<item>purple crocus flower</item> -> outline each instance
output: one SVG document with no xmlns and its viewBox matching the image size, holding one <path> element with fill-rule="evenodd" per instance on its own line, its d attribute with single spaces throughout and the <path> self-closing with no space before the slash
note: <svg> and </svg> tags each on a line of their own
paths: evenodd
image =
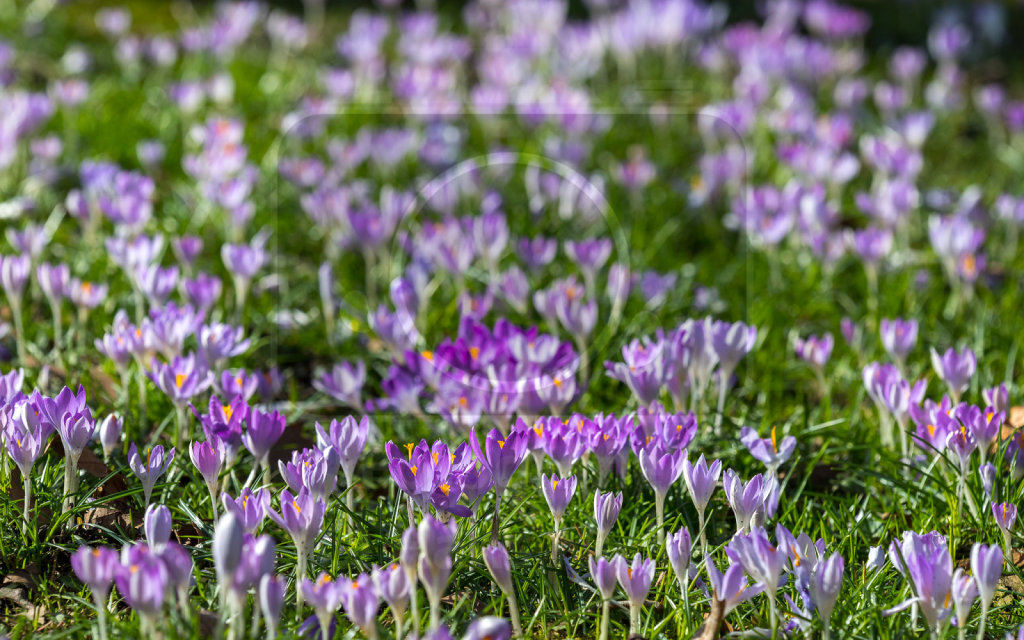
<svg viewBox="0 0 1024 640">
<path fill-rule="evenodd" d="M 971 551 L 971 567 L 976 585 L 976 590 L 981 600 L 982 612 L 979 634 L 983 636 L 986 618 L 1000 580 L 1002 576 L 1004 557 L 1002 549 L 997 545 L 987 545 L 975 542 Z M 961 618 L 959 609 L 956 617 Z M 965 618 L 962 622 L 966 622 Z"/>
<path fill-rule="evenodd" d="M 724 574 L 719 571 L 711 557 L 707 555 L 705 564 L 712 590 L 712 597 L 725 604 L 725 614 L 727 615 L 738 605 L 760 594 L 765 589 L 763 584 L 749 585 L 742 566 L 738 564 L 733 564 L 729 566 Z"/>
<path fill-rule="evenodd" d="M 496 502 L 492 530 L 492 544 L 497 543 L 500 522 L 499 517 L 500 501 L 512 476 L 523 462 L 527 453 L 527 443 L 528 437 L 523 431 L 514 430 L 507 438 L 497 429 L 493 429 L 487 434 L 482 449 L 474 429 L 470 433 L 469 442 L 477 459 L 485 466 L 490 474 L 495 490 Z"/>
<path fill-rule="evenodd" d="M 313 550 L 316 538 L 323 524 L 326 505 L 323 500 L 313 498 L 312 494 L 304 488 L 296 496 L 286 489 L 281 492 L 280 507 L 281 513 L 269 510 L 267 515 L 291 536 L 296 547 L 297 562 L 296 571 L 297 580 L 305 576 L 306 563 Z M 299 604 L 301 609 L 301 592 L 298 592 Z"/>
<path fill-rule="evenodd" d="M 932 366 L 938 375 L 948 385 L 954 405 L 959 403 L 960 395 L 967 389 L 970 379 L 974 375 L 977 364 L 974 352 L 970 349 L 965 347 L 962 351 L 957 351 L 951 348 L 941 355 L 932 348 L 931 353 Z"/>
<path fill-rule="evenodd" d="M 613 561 L 609 561 L 602 557 L 594 555 L 589 557 L 588 561 L 591 577 L 598 589 L 603 601 L 607 602 L 611 600 L 614 595 L 615 588 L 617 583 L 616 572 L 616 566 Z"/>
<path fill-rule="evenodd" d="M 197 337 L 199 360 L 209 369 L 214 370 L 221 369 L 227 360 L 232 357 L 243 354 L 249 347 L 250 341 L 244 338 L 244 328 L 221 323 L 215 323 L 207 325 L 202 325 L 199 329 Z"/>
<path fill-rule="evenodd" d="M 246 532 L 253 534 L 259 529 L 270 510 L 270 492 L 266 489 L 258 489 L 255 493 L 248 488 L 243 488 L 237 499 L 233 499 L 228 493 L 221 493 L 220 497 L 226 513 L 232 513 L 239 521 Z"/>
<path fill-rule="evenodd" d="M 768 597 L 773 617 L 777 614 L 775 604 L 776 593 L 779 585 L 779 579 L 789 559 L 787 550 L 771 543 L 764 528 L 754 526 L 749 533 L 736 535 L 726 548 L 726 553 L 732 561 L 740 564 L 748 575 L 761 587 Z M 777 531 L 777 538 L 781 540 L 782 536 Z M 778 620 L 772 620 L 773 627 Z"/>
<path fill-rule="evenodd" d="M 510 640 L 513 636 L 513 627 L 506 621 L 500 617 L 492 616 L 483 616 L 470 623 L 462 640 Z M 444 640 L 442 637 L 435 640 Z"/>
<path fill-rule="evenodd" d="M 335 612 L 342 603 L 342 593 L 346 586 L 341 583 L 335 582 L 329 574 L 322 572 L 314 582 L 304 577 L 299 586 L 305 601 L 313 607 L 320 626 L 322 640 L 330 639 L 329 626 Z"/>
<path fill-rule="evenodd" d="M 620 585 L 627 596 L 630 606 L 630 635 L 639 634 L 639 618 L 640 610 L 649 592 L 656 570 L 656 566 L 653 560 L 643 558 L 641 554 L 637 553 L 630 564 L 622 555 L 616 555 L 612 561 L 615 567 L 616 576 Z"/>
<path fill-rule="evenodd" d="M 813 335 L 809 336 L 805 339 L 797 338 L 794 341 L 794 346 L 797 356 L 806 362 L 820 375 L 829 359 L 834 347 L 834 340 L 832 334 L 827 333 L 820 337 Z"/>
<path fill-rule="evenodd" d="M 172 528 L 172 516 L 170 510 L 164 505 L 149 505 L 146 510 L 144 518 L 144 530 L 147 544 L 153 549 L 158 552 L 169 542 Z"/>
<path fill-rule="evenodd" d="M 100 422 L 96 431 L 103 450 L 105 460 L 109 459 L 110 455 L 120 444 L 123 427 L 123 422 L 121 418 L 114 414 L 109 414 Z"/>
<path fill-rule="evenodd" d="M 202 476 L 211 498 L 212 507 L 216 516 L 216 498 L 218 491 L 220 471 L 223 465 L 225 453 L 223 448 L 217 448 L 217 442 L 192 442 L 189 447 L 190 460 Z"/>
<path fill-rule="evenodd" d="M 796 438 L 792 436 L 785 436 L 779 446 L 776 436 L 776 427 L 772 427 L 770 437 L 762 439 L 754 429 L 746 426 L 741 431 L 741 441 L 753 457 L 765 464 L 768 474 L 774 474 L 778 467 L 790 458 L 796 448 Z"/>
<path fill-rule="evenodd" d="M 622 348 L 623 362 L 605 362 L 605 367 L 609 376 L 627 385 L 632 393 L 642 405 L 649 405 L 657 400 L 670 372 L 666 370 L 667 355 L 665 346 L 661 341 L 647 344 L 634 340 Z"/>
<path fill-rule="evenodd" d="M 353 510 L 352 495 L 351 489 L 356 465 L 365 447 L 366 442 L 370 427 L 369 417 L 364 416 L 357 421 L 354 416 L 347 416 L 340 421 L 332 420 L 326 431 L 318 421 L 315 425 L 317 436 L 317 447 L 321 449 L 332 447 L 340 454 L 340 464 L 346 480 L 346 486 L 349 490 L 346 496 L 346 500 L 349 510 Z"/>
<path fill-rule="evenodd" d="M 508 552 L 500 542 L 485 547 L 482 551 L 483 560 L 495 582 L 503 593 L 507 594 L 514 591 L 514 587 L 511 572 L 511 564 Z"/>
<path fill-rule="evenodd" d="M 151 553 L 146 545 L 140 543 L 131 547 L 125 547 L 122 553 L 122 563 L 117 572 L 115 579 L 119 592 L 142 619 L 147 627 L 155 630 L 156 619 L 160 615 L 170 579 L 170 575 L 164 562 L 155 554 Z"/>
<path fill-rule="evenodd" d="M 552 262 L 557 252 L 558 243 L 555 239 L 538 236 L 533 238 L 520 238 L 517 244 L 517 253 L 520 259 L 527 268 L 534 271 L 538 270 L 543 267 Z"/>
<path fill-rule="evenodd" d="M 346 362 L 335 365 L 331 371 L 323 373 L 313 381 L 314 388 L 349 406 L 358 411 L 363 411 L 361 395 L 362 389 L 366 379 L 366 372 L 365 363 L 360 360 L 353 364 Z"/>
<path fill-rule="evenodd" d="M 440 622 L 440 602 L 450 578 L 452 567 L 451 554 L 457 531 L 457 524 L 452 520 L 446 523 L 441 522 L 429 515 L 424 515 L 416 529 L 419 553 L 418 575 L 426 591 L 431 611 L 431 627 L 436 628 Z"/>
<path fill-rule="evenodd" d="M 144 505 L 149 506 L 152 491 L 157 481 L 170 465 L 175 455 L 175 451 L 173 447 L 165 457 L 165 451 L 163 445 L 157 445 L 148 451 L 144 461 L 140 455 L 135 444 L 133 442 L 129 451 L 129 466 L 138 479 L 142 482 L 144 491 Z"/>
<path fill-rule="evenodd" d="M 812 598 L 824 628 L 828 629 L 830 625 L 830 618 L 836 604 L 841 591 L 845 563 L 843 558 L 838 552 L 821 561 L 815 568 L 810 583 L 810 590 Z M 826 630 L 825 637 L 829 637 L 830 633 Z"/>
<path fill-rule="evenodd" d="M 309 448 L 293 452 L 291 462 L 279 461 L 278 467 L 282 477 L 292 490 L 299 491 L 304 488 L 308 489 L 315 499 L 327 500 L 336 487 L 338 471 L 340 466 L 340 459 L 336 450 L 332 446 L 322 450 Z"/>
<path fill-rule="evenodd" d="M 255 409 L 250 409 L 245 419 L 246 428 L 242 436 L 242 444 L 249 450 L 264 469 L 269 468 L 268 458 L 270 451 L 283 434 L 286 426 L 285 417 L 276 411 L 268 413 Z"/>
<path fill-rule="evenodd" d="M 624 495 L 620 492 L 616 494 L 609 492 L 603 494 L 599 491 L 595 491 L 594 500 L 594 511 L 597 528 L 597 540 L 594 555 L 601 556 L 604 543 L 620 512 Z"/>
<path fill-rule="evenodd" d="M 907 320 L 897 319 L 882 319 L 880 323 L 880 333 L 883 346 L 887 353 L 896 361 L 902 363 L 916 344 L 918 336 L 918 321 L 913 319 Z"/>
<path fill-rule="evenodd" d="M 227 397 L 241 396 L 247 403 L 258 390 L 260 378 L 259 374 L 254 372 L 250 373 L 243 369 L 233 370 L 226 370 L 222 371 L 218 382 L 218 386 L 222 394 Z"/>
<path fill-rule="evenodd" d="M 687 593 L 689 580 L 688 575 L 692 545 L 692 541 L 688 529 L 684 526 L 675 533 L 668 536 L 665 543 L 668 558 L 683 594 Z"/>
<path fill-rule="evenodd" d="M 261 578 L 258 586 L 257 593 L 260 608 L 267 631 L 267 640 L 274 640 L 284 603 L 284 599 L 287 583 L 285 579 L 280 576 L 272 575 L 268 573 Z"/>
<path fill-rule="evenodd" d="M 384 568 L 373 567 L 372 577 L 374 584 L 381 597 L 391 609 L 396 625 L 396 637 L 401 637 L 403 626 L 403 618 L 409 602 L 410 596 L 414 586 L 407 573 L 400 564 L 394 563 Z"/>
<path fill-rule="evenodd" d="M 697 510 L 702 548 L 706 549 L 705 514 L 708 503 L 717 485 L 721 472 L 721 462 L 715 459 L 709 467 L 702 453 L 695 464 L 691 464 L 688 458 L 683 460 L 683 477 L 689 493 Z"/>
<path fill-rule="evenodd" d="M 728 469 L 725 473 L 723 483 L 724 490 L 737 522 L 737 533 L 744 533 L 759 522 L 767 518 L 771 500 L 771 492 L 774 484 L 770 476 L 768 482 L 761 473 L 754 476 L 745 485 L 734 470 Z"/>
<path fill-rule="evenodd" d="M 640 467 L 644 476 L 654 489 L 656 500 L 657 536 L 659 545 L 664 543 L 664 532 L 663 528 L 664 514 L 664 504 L 668 491 L 682 473 L 685 452 L 666 450 L 658 441 L 642 449 L 638 454 Z"/>
<path fill-rule="evenodd" d="M 970 610 L 978 596 L 977 585 L 973 577 L 965 573 L 963 569 L 957 568 L 954 573 L 951 580 L 951 589 L 949 597 L 956 613 L 954 623 L 961 633 L 965 629 Z"/>
<path fill-rule="evenodd" d="M 150 368 L 146 373 L 156 386 L 168 396 L 175 405 L 183 406 L 192 398 L 202 393 L 212 385 L 214 380 L 212 373 L 199 363 L 193 354 L 184 357 L 178 356 L 169 364 L 154 360 Z"/>
<path fill-rule="evenodd" d="M 576 477 L 571 475 L 561 479 L 553 475 L 549 477 L 542 474 L 541 484 L 544 495 L 556 524 L 556 529 L 561 520 L 568 505 L 574 495 L 577 483 Z"/>
<path fill-rule="evenodd" d="M 995 412 L 1008 412 L 1010 408 L 1009 397 L 1009 390 L 1006 383 L 1001 383 L 999 386 L 982 390 L 982 396 L 984 401 L 987 405 L 992 407 Z"/>
<path fill-rule="evenodd" d="M 919 612 L 923 615 L 929 627 L 934 633 L 938 634 L 951 612 L 950 603 L 953 570 L 952 561 L 945 538 L 936 532 L 922 535 L 911 532 L 905 532 L 900 546 L 893 542 L 890 553 L 893 563 L 913 585 L 913 596 L 896 606 L 883 612 L 883 615 L 890 615 L 916 604 Z"/>
<path fill-rule="evenodd" d="M 71 557 L 71 565 L 77 577 L 91 589 L 98 610 L 106 611 L 106 600 L 115 577 L 120 567 L 118 553 L 114 550 L 107 547 L 97 547 L 81 546 Z"/>
<path fill-rule="evenodd" d="M 431 448 L 424 439 L 418 444 L 409 443 L 405 445 L 407 455 L 403 455 L 397 446 L 392 441 L 385 444 L 385 452 L 389 460 L 389 470 L 393 479 L 402 491 L 407 494 L 423 513 L 427 513 L 431 496 L 447 479 L 451 469 L 452 459 L 447 445 L 439 441 Z"/>
<path fill-rule="evenodd" d="M 366 637 L 371 639 L 376 637 L 376 618 L 380 603 L 380 597 L 373 580 L 366 573 L 362 573 L 353 580 L 345 582 L 341 589 L 341 603 L 350 620 Z"/>
</svg>

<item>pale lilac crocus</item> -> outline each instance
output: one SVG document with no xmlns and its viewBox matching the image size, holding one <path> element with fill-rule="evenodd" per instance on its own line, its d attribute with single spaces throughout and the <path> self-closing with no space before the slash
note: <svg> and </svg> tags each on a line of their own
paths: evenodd
<svg viewBox="0 0 1024 640">
<path fill-rule="evenodd" d="M 303 489 L 296 495 L 285 489 L 281 493 L 280 514 L 270 509 L 267 515 L 291 536 L 296 548 L 296 583 L 305 577 L 308 558 L 313 550 L 316 538 L 323 524 L 326 505 L 323 500 L 313 498 L 308 489 Z M 297 604 L 300 611 L 302 606 L 302 593 L 297 587 Z"/>
<path fill-rule="evenodd" d="M 469 442 L 476 457 L 490 472 L 495 492 L 495 511 L 491 539 L 492 544 L 497 543 L 499 532 L 499 512 L 501 499 L 512 476 L 523 462 L 527 453 L 528 435 L 522 430 L 513 430 L 507 438 L 497 429 L 492 429 L 487 435 L 481 448 L 474 428 L 470 434 Z"/>
<path fill-rule="evenodd" d="M 668 536 L 665 543 L 668 558 L 685 600 L 688 599 L 688 588 L 690 559 L 692 548 L 692 541 L 688 529 L 684 526 L 675 533 Z"/>
<path fill-rule="evenodd" d="M 385 601 L 392 611 L 396 626 L 395 637 L 400 638 L 404 637 L 404 617 L 409 601 L 411 591 L 416 587 L 402 566 L 396 562 L 384 568 L 374 567 L 372 574 L 373 581 L 381 598 Z"/>
<path fill-rule="evenodd" d="M 995 596 L 999 581 L 1002 576 L 1004 557 L 1002 550 L 998 545 L 988 545 L 976 543 L 972 546 L 971 555 L 971 566 L 978 595 L 981 601 L 982 615 L 979 623 L 978 640 L 983 639 L 989 609 Z"/>
<path fill-rule="evenodd" d="M 684 451 L 669 451 L 662 447 L 660 443 L 656 442 L 639 451 L 638 455 L 641 471 L 655 491 L 657 538 L 659 546 L 664 543 L 664 504 L 668 491 L 682 473 L 682 462 L 686 459 Z"/>
<path fill-rule="evenodd" d="M 839 553 L 835 553 L 816 565 L 810 584 L 811 594 L 823 626 L 823 639 L 827 640 L 831 637 L 830 624 L 830 619 L 841 591 L 845 563 L 843 558 Z"/>
<path fill-rule="evenodd" d="M 749 533 L 736 535 L 726 548 L 726 553 L 732 561 L 740 564 L 746 573 L 760 585 L 768 597 L 773 636 L 778 624 L 778 613 L 776 603 L 776 595 L 779 584 L 779 579 L 788 560 L 787 550 L 772 544 L 765 529 L 761 527 L 753 527 Z"/>
<path fill-rule="evenodd" d="M 978 596 L 977 585 L 973 577 L 965 573 L 963 569 L 957 568 L 952 576 L 950 596 L 955 612 L 954 622 L 957 629 L 960 640 L 965 639 L 966 625 L 970 610 Z"/>
<path fill-rule="evenodd" d="M 174 447 L 166 455 L 163 445 L 158 445 L 148 450 L 144 461 L 133 442 L 129 451 L 129 466 L 138 479 L 142 482 L 144 491 L 144 506 L 149 506 L 152 491 L 157 481 L 170 465 L 175 455 Z"/>
<path fill-rule="evenodd" d="M 1017 508 L 1014 504 L 1006 502 L 998 503 L 993 502 L 991 508 L 995 521 L 1002 534 L 1004 542 L 1003 546 L 1005 554 L 1009 557 L 1012 549 L 1011 540 L 1011 535 L 1017 516 Z"/>
<path fill-rule="evenodd" d="M 796 438 L 790 435 L 783 438 L 781 444 L 777 441 L 776 427 L 772 426 L 769 438 L 761 438 L 755 430 L 746 426 L 741 429 L 740 441 L 746 447 L 753 457 L 765 464 L 768 474 L 774 474 L 780 466 L 790 458 L 795 450 L 796 444 Z"/>
<path fill-rule="evenodd" d="M 340 421 L 332 420 L 326 431 L 319 422 L 315 423 L 317 438 L 317 447 L 322 450 L 332 446 L 340 454 L 340 465 L 346 479 L 346 507 L 350 513 L 354 511 L 354 494 L 352 490 L 353 476 L 356 465 L 365 447 L 370 428 L 369 416 L 364 416 L 357 421 L 353 416 L 346 416 Z"/>
<path fill-rule="evenodd" d="M 106 620 L 107 606 L 107 598 L 110 592 L 111 586 L 120 567 L 118 553 L 107 547 L 101 547 L 91 548 L 87 546 L 81 546 L 71 557 L 71 565 L 77 577 L 90 588 L 94 606 L 97 611 L 100 634 L 100 640 L 106 640 L 107 636 Z"/>
<path fill-rule="evenodd" d="M 957 352 L 952 347 L 941 355 L 933 348 L 931 352 L 931 359 L 933 367 L 938 376 L 947 384 L 954 405 L 958 404 L 962 393 L 967 389 L 970 380 L 976 371 L 977 361 L 974 352 L 969 348 L 965 348 Z"/>
<path fill-rule="evenodd" d="M 510 557 L 505 547 L 499 542 L 485 547 L 482 552 L 484 562 L 495 582 L 505 596 L 509 606 L 509 612 L 515 635 L 521 638 L 522 632 L 518 607 L 512 577 L 512 571 Z"/>
<path fill-rule="evenodd" d="M 705 527 L 705 514 L 707 506 L 716 487 L 721 473 L 721 464 L 720 460 L 714 460 L 709 467 L 707 463 L 702 453 L 695 464 L 691 464 L 688 458 L 683 461 L 683 477 L 689 493 L 697 510 L 702 550 L 706 554 L 707 543 Z"/>
<path fill-rule="evenodd" d="M 621 492 L 614 494 L 610 492 L 603 494 L 599 491 L 595 491 L 594 500 L 594 511 L 597 528 L 597 536 L 595 550 L 595 556 L 601 556 L 605 541 L 618 516 L 622 506 L 623 496 Z"/>
<path fill-rule="evenodd" d="M 631 563 L 622 556 L 617 554 L 612 562 L 615 566 L 616 576 L 620 585 L 627 596 L 630 608 L 630 635 L 635 635 L 639 633 L 639 619 L 641 608 L 649 592 L 656 569 L 653 559 L 644 559 L 640 553 L 636 553 Z"/>
<path fill-rule="evenodd" d="M 322 572 L 314 582 L 304 577 L 299 586 L 304 601 L 310 604 L 314 609 L 316 617 L 319 623 L 322 640 L 329 640 L 330 636 L 329 631 L 331 622 L 335 612 L 342 603 L 342 592 L 345 586 L 339 582 L 335 582 L 329 574 Z"/>
<path fill-rule="evenodd" d="M 896 362 L 902 370 L 907 356 L 916 344 L 918 337 L 918 321 L 913 319 L 907 320 L 898 318 L 894 319 L 882 319 L 880 323 L 880 333 L 882 344 L 885 350 Z"/>
<path fill-rule="evenodd" d="M 602 611 L 599 640 L 607 640 L 610 615 L 610 607 L 617 583 L 615 562 L 611 562 L 600 556 L 589 556 L 588 561 L 591 577 L 601 595 L 602 603 Z"/>
<path fill-rule="evenodd" d="M 736 606 L 760 594 L 765 586 L 761 584 L 750 585 L 746 577 L 742 566 L 738 564 L 731 564 L 727 569 L 724 574 L 720 572 L 710 556 L 706 556 L 705 563 L 713 598 L 724 604 L 725 615 L 729 614 Z"/>
<path fill-rule="evenodd" d="M 218 447 L 216 441 L 200 442 L 193 441 L 189 447 L 190 459 L 203 478 L 211 500 L 211 507 L 214 519 L 217 515 L 217 498 L 219 487 L 219 475 L 224 462 L 225 453 L 223 447 Z"/>
<path fill-rule="evenodd" d="M 569 476 L 561 479 L 553 475 L 549 477 L 542 473 L 541 480 L 541 487 L 554 520 L 554 530 L 551 549 L 551 561 L 554 566 L 558 567 L 559 547 L 559 542 L 561 531 L 561 522 L 565 511 L 575 492 L 577 481 L 576 476 Z"/>
</svg>

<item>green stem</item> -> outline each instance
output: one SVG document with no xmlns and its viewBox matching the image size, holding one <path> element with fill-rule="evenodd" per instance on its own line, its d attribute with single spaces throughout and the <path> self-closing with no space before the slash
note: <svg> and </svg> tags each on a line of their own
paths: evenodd
<svg viewBox="0 0 1024 640">
<path fill-rule="evenodd" d="M 27 534 L 28 526 L 30 522 L 31 496 L 32 487 L 30 477 L 27 473 L 23 478 L 24 490 L 24 500 L 23 515 L 22 530 L 23 534 Z"/>
<path fill-rule="evenodd" d="M 106 612 L 107 614 L 105 599 L 101 594 L 94 590 L 92 594 L 95 607 L 97 611 L 97 618 L 99 630 L 99 640 L 107 640 L 107 629 Z"/>
<path fill-rule="evenodd" d="M 608 640 L 610 612 L 610 600 L 603 600 L 602 608 L 599 640 Z"/>
<path fill-rule="evenodd" d="M 664 507 L 666 495 L 659 491 L 656 494 L 656 514 L 657 540 L 659 547 L 664 545 L 665 534 L 663 525 L 664 523 Z"/>
<path fill-rule="evenodd" d="M 67 455 L 65 461 L 64 488 L 64 497 L 62 513 L 67 513 L 74 505 L 73 495 L 77 492 L 78 479 L 77 472 L 77 459 L 72 457 L 71 455 Z"/>
<path fill-rule="evenodd" d="M 496 493 L 494 513 L 492 522 L 491 541 L 492 545 L 497 544 L 499 539 L 500 519 L 500 506 L 502 495 L 501 493 Z"/>
<path fill-rule="evenodd" d="M 509 607 L 510 619 L 513 629 L 514 637 L 521 638 L 523 635 L 520 618 L 520 614 L 514 591 L 508 591 L 506 595 Z"/>
<path fill-rule="evenodd" d="M 639 635 L 639 622 L 640 606 L 630 602 L 630 636 Z"/>
</svg>

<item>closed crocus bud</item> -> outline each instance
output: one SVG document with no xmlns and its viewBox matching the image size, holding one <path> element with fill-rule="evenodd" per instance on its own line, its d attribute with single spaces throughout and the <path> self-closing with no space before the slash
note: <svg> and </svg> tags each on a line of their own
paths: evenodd
<svg viewBox="0 0 1024 640">
<path fill-rule="evenodd" d="M 172 516 L 169 508 L 163 505 L 150 505 L 146 511 L 144 521 L 144 529 L 147 542 L 153 549 L 159 551 L 170 539 L 172 524 Z"/>
<path fill-rule="evenodd" d="M 553 475 L 549 477 L 542 474 L 542 489 L 546 500 L 556 523 L 561 521 L 565 511 L 575 492 L 577 481 L 575 476 L 569 476 L 561 479 Z"/>
<path fill-rule="evenodd" d="M 886 555 L 881 546 L 873 546 L 875 547 L 870 547 L 866 567 L 871 572 L 880 570 L 884 566 L 886 559 Z"/>
<path fill-rule="evenodd" d="M 268 640 L 274 639 L 284 603 L 287 581 L 281 576 L 266 574 L 261 578 L 258 588 L 258 595 L 260 607 L 267 630 Z"/>
<path fill-rule="evenodd" d="M 400 563 L 407 572 L 414 577 L 416 573 L 418 560 L 420 553 L 418 531 L 416 527 L 409 527 L 403 532 L 402 539 L 402 544 L 400 554 Z"/>
<path fill-rule="evenodd" d="M 594 504 L 595 519 L 597 524 L 597 541 L 595 555 L 601 555 L 606 537 L 615 523 L 621 509 L 623 497 L 622 493 L 613 494 L 609 492 L 603 494 L 599 491 L 595 491 Z"/>
<path fill-rule="evenodd" d="M 401 565 L 395 563 L 383 568 L 374 567 L 372 576 L 378 592 L 391 609 L 397 622 L 402 618 L 406 610 L 412 589 L 412 585 L 406 572 Z"/>
<path fill-rule="evenodd" d="M 484 548 L 482 553 L 484 562 L 491 574 L 495 582 L 504 593 L 510 593 L 513 589 L 510 559 L 507 551 L 501 543 L 497 543 Z"/>
<path fill-rule="evenodd" d="M 826 559 L 817 566 L 811 584 L 811 589 L 818 612 L 825 628 L 829 626 L 830 617 L 840 594 L 845 564 L 842 556 L 836 553 Z"/>
<path fill-rule="evenodd" d="M 984 490 L 987 496 L 991 499 L 996 474 L 996 470 L 993 464 L 989 463 L 985 463 L 979 467 L 979 473 L 981 477 Z"/>
<path fill-rule="evenodd" d="M 244 529 L 240 521 L 232 513 L 226 513 L 218 521 L 215 527 L 212 546 L 212 553 L 218 580 L 222 585 L 227 585 L 241 563 L 242 557 L 244 537 Z"/>
<path fill-rule="evenodd" d="M 123 423 L 120 417 L 111 413 L 101 421 L 98 427 L 98 432 L 99 438 L 103 451 L 105 460 L 109 458 L 110 454 L 120 445 Z"/>
<path fill-rule="evenodd" d="M 418 526 L 418 544 L 421 558 L 426 558 L 429 562 L 437 564 L 450 554 L 454 544 L 455 536 L 457 532 L 457 524 L 454 520 L 444 523 L 428 515 L 421 520 Z"/>
<path fill-rule="evenodd" d="M 971 555 L 971 569 L 974 575 L 974 579 L 977 583 L 977 590 L 982 602 L 983 611 L 987 611 L 994 597 L 997 586 L 1002 574 L 1004 556 L 1001 548 L 997 545 L 987 545 L 976 543 L 972 546 Z"/>
<path fill-rule="evenodd" d="M 956 628 L 964 629 L 972 606 L 978 595 L 977 585 L 970 575 L 966 574 L 963 569 L 957 568 L 952 576 L 949 597 L 956 612 Z"/>
<path fill-rule="evenodd" d="M 668 536 L 665 543 L 669 560 L 683 593 L 687 592 L 688 578 L 688 571 L 692 547 L 691 535 L 685 525 L 677 532 Z"/>
<path fill-rule="evenodd" d="M 224 451 L 213 442 L 192 442 L 189 447 L 190 458 L 193 464 L 200 473 L 210 491 L 215 493 L 217 487 L 219 474 L 223 463 Z"/>
<path fill-rule="evenodd" d="M 615 564 L 602 557 L 589 556 L 589 565 L 591 577 L 602 597 L 606 601 L 611 599 L 614 595 L 617 582 L 615 568 Z"/>
<path fill-rule="evenodd" d="M 508 622 L 501 618 L 490 616 L 486 616 L 477 619 L 470 624 L 462 640 L 509 640 L 512 636 L 512 628 Z"/>
</svg>

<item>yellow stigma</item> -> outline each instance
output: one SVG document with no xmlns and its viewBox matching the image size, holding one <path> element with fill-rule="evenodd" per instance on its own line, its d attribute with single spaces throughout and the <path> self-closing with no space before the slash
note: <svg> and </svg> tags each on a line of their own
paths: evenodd
<svg viewBox="0 0 1024 640">
<path fill-rule="evenodd" d="M 416 475 L 418 470 L 418 467 L 416 466 L 411 466 L 410 469 L 415 478 Z"/>
<path fill-rule="evenodd" d="M 129 569 L 132 574 L 136 573 L 137 572 L 139 568 L 137 564 L 132 564 Z"/>
<path fill-rule="evenodd" d="M 175 382 L 176 386 L 180 389 L 183 385 L 187 377 L 183 374 L 175 374 Z"/>
<path fill-rule="evenodd" d="M 499 440 L 497 441 L 500 450 L 504 450 L 503 449 L 505 442 L 504 440 Z"/>
<path fill-rule="evenodd" d="M 439 452 L 434 452 L 432 455 L 433 462 L 435 465 L 438 464 L 439 460 Z"/>
<path fill-rule="evenodd" d="M 228 421 L 231 419 L 233 412 L 233 408 L 229 405 L 222 405 L 222 409 Z"/>
<path fill-rule="evenodd" d="M 235 378 L 236 385 L 238 386 L 242 386 L 243 382 L 243 380 L 241 376 L 239 376 Z"/>
<path fill-rule="evenodd" d="M 936 428 L 935 425 L 929 424 L 927 425 L 927 429 L 930 437 L 935 435 Z"/>
<path fill-rule="evenodd" d="M 556 377 L 554 378 L 553 379 L 553 384 L 557 387 L 561 387 L 562 385 L 562 381 L 560 378 Z"/>
<path fill-rule="evenodd" d="M 92 291 L 93 287 L 92 283 L 91 283 L 87 281 L 86 282 L 82 282 L 81 286 L 81 290 L 85 293 L 89 293 Z"/>
<path fill-rule="evenodd" d="M 558 478 L 552 478 L 552 489 L 556 489 L 560 481 Z"/>
<path fill-rule="evenodd" d="M 627 575 L 629 579 L 632 579 L 633 569 L 632 567 L 627 567 Z"/>
<path fill-rule="evenodd" d="M 99 548 L 95 548 L 92 552 L 94 557 L 98 557 L 100 554 Z"/>
<path fill-rule="evenodd" d="M 438 487 L 445 496 L 449 496 L 450 491 L 451 487 L 449 484 L 442 484 Z"/>
<path fill-rule="evenodd" d="M 150 449 L 147 454 L 147 460 L 146 464 L 147 470 L 151 465 L 152 449 Z"/>
<path fill-rule="evenodd" d="M 425 351 L 421 351 L 421 356 L 425 359 L 429 361 L 433 361 L 434 355 L 432 351 L 428 350 L 423 350 Z"/>
<path fill-rule="evenodd" d="M 470 355 L 472 359 L 477 359 L 479 356 L 480 351 L 479 347 L 474 347 L 469 348 Z"/>
<path fill-rule="evenodd" d="M 534 431 L 538 437 L 543 437 L 543 427 L 534 427 Z"/>
<path fill-rule="evenodd" d="M 777 446 L 776 433 L 776 426 L 773 426 L 771 432 L 771 441 L 774 452 L 778 452 Z"/>
<path fill-rule="evenodd" d="M 297 513 L 301 513 L 301 509 L 296 500 L 294 498 L 293 501 L 293 506 Z"/>
<path fill-rule="evenodd" d="M 413 451 L 415 447 L 415 443 L 407 443 L 405 446 L 408 452 L 408 459 L 411 463 L 411 456 Z"/>
<path fill-rule="evenodd" d="M 464 408 L 468 406 L 468 400 L 465 396 L 461 396 L 458 401 L 459 406 L 463 407 Z"/>
</svg>

